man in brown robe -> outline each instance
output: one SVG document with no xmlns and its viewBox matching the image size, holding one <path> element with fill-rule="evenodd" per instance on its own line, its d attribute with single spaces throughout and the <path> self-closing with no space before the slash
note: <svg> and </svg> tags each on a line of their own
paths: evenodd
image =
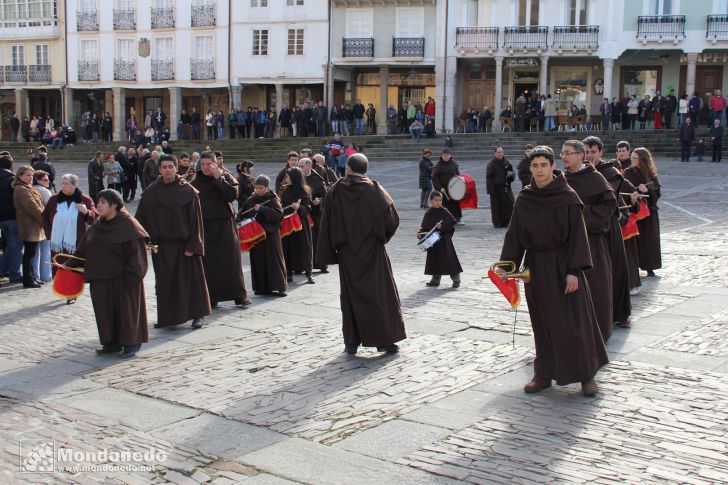
<svg viewBox="0 0 728 485">
<path fill-rule="evenodd" d="M 458 165 L 452 157 L 449 149 L 445 147 L 442 151 L 440 158 L 433 168 L 432 175 L 432 184 L 434 189 L 444 195 L 443 205 L 455 218 L 458 224 L 464 224 L 461 222 L 462 216 L 462 212 L 459 201 L 451 199 L 448 190 L 448 184 L 451 178 L 460 174 Z"/>
<path fill-rule="evenodd" d="M 324 264 L 339 264 L 344 343 L 346 352 L 352 356 L 356 353 L 359 345 L 376 347 L 379 352 L 395 353 L 399 349 L 395 343 L 406 338 L 399 296 L 385 245 L 394 234 L 399 224 L 399 218 L 391 198 L 384 188 L 367 177 L 368 159 L 359 152 L 348 159 L 345 171 L 346 176 L 333 185 L 325 198 L 318 243 L 318 261 Z"/>
<path fill-rule="evenodd" d="M 561 154 L 566 172 L 566 179 L 571 188 L 576 192 L 584 205 L 583 213 L 588 235 L 593 267 L 586 273 L 600 329 L 605 342 L 611 337 L 613 324 L 612 271 L 608 242 L 609 224 L 617 209 L 616 199 L 613 190 L 604 177 L 591 164 L 585 164 L 585 148 L 583 142 L 576 140 L 567 140 L 563 145 Z"/>
<path fill-rule="evenodd" d="M 628 264 L 628 271 L 630 291 L 630 296 L 635 296 L 640 293 L 641 284 L 641 280 L 639 268 L 639 258 L 637 242 L 637 237 L 632 237 L 624 241 L 625 250 Z M 631 162 L 630 157 L 630 144 L 626 141 L 621 141 L 617 143 L 617 159 L 613 160 L 614 166 L 618 168 L 621 174 L 625 168 L 630 166 Z M 624 179 L 624 184 L 623 189 L 619 189 L 626 194 L 628 192 L 636 194 L 636 188 L 628 180 Z M 635 197 L 628 201 L 638 210 L 639 209 L 638 200 L 633 200 L 637 198 Z"/>
<path fill-rule="evenodd" d="M 616 325 L 626 328 L 631 327 L 630 318 L 632 306 L 631 302 L 628 265 L 626 252 L 621 232 L 620 217 L 629 217 L 616 208 L 614 216 L 609 219 L 608 243 L 612 268 L 613 312 L 613 320 Z M 622 192 L 633 192 L 631 184 L 624 180 L 620 170 L 616 168 L 614 164 L 603 159 L 603 143 L 597 136 L 589 136 L 583 140 L 585 147 L 586 154 L 585 158 L 586 162 L 594 166 L 599 173 L 605 178 L 610 185 L 615 195 L 618 204 L 621 208 L 626 205 Z"/>
<path fill-rule="evenodd" d="M 143 280 L 148 268 L 146 245 L 148 235 L 139 223 L 125 210 L 121 195 L 113 190 L 104 190 L 98 193 L 97 210 L 100 217 L 88 229 L 79 242 L 76 255 L 84 260 L 84 280 L 90 284 L 90 292 L 102 348 L 97 350 L 97 354 L 116 353 L 123 349 L 123 358 L 133 357 L 148 339 L 148 328 Z M 82 264 L 74 260 L 70 267 Z"/>
<path fill-rule="evenodd" d="M 581 202 L 562 174 L 555 170 L 553 152 L 547 147 L 536 147 L 530 156 L 532 179 L 530 185 L 521 190 L 516 199 L 512 219 L 506 234 L 500 260 L 514 262 L 519 268 L 522 262 L 531 272 L 531 282 L 525 285 L 525 293 L 534 335 L 536 354 L 534 362 L 534 378 L 523 388 L 526 393 L 534 393 L 551 386 L 552 378 L 559 386 L 581 381 L 584 396 L 593 396 L 598 390 L 594 377 L 599 369 L 609 361 L 597 322 L 589 285 L 584 274 L 592 265 Z"/>
<path fill-rule="evenodd" d="M 316 154 L 313 156 L 314 164 L 313 170 L 314 170 L 321 175 L 325 182 L 327 188 L 339 179 L 334 171 L 326 165 L 326 158 L 321 154 Z"/>
<path fill-rule="evenodd" d="M 191 184 L 199 193 L 203 222 L 205 247 L 203 261 L 204 271 L 212 307 L 215 308 L 219 302 L 233 300 L 235 304 L 243 307 L 250 304 L 244 284 L 239 240 L 234 221 L 235 214 L 232 204 L 237 198 L 238 183 L 231 173 L 220 166 L 213 152 L 203 152 L 200 159 L 200 169 Z"/>
<path fill-rule="evenodd" d="M 151 241 L 157 245 L 157 251 L 151 253 L 155 274 L 157 302 L 157 328 L 179 325 L 191 319 L 193 328 L 198 328 L 203 325 L 205 316 L 211 313 L 210 303 L 203 265 L 204 245 L 202 214 L 198 192 L 178 172 L 177 162 L 172 155 L 160 156 L 159 169 L 161 176 L 144 190 L 135 216 L 150 235 Z"/>
<path fill-rule="evenodd" d="M 299 155 L 294 151 L 290 151 L 287 156 L 287 165 L 280 170 L 276 178 L 275 185 L 275 192 L 280 194 L 280 189 L 283 184 L 286 174 L 288 169 L 294 167 L 298 165 Z"/>
<path fill-rule="evenodd" d="M 311 229 L 312 235 L 313 259 L 314 257 L 313 267 L 320 270 L 323 273 L 329 273 L 327 265 L 319 263 L 316 257 L 316 249 L 318 241 L 322 205 L 327 191 L 327 186 L 326 179 L 318 172 L 313 169 L 313 160 L 304 158 L 299 161 L 299 167 L 302 171 L 306 182 L 311 191 L 311 203 L 310 214 L 313 224 Z"/>
</svg>

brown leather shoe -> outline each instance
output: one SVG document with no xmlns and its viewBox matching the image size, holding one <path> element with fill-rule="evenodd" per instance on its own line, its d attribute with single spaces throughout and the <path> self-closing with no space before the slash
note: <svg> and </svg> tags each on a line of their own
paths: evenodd
<svg viewBox="0 0 728 485">
<path fill-rule="evenodd" d="M 587 382 L 582 382 L 582 392 L 585 397 L 592 397 L 597 394 L 599 390 L 597 384 L 594 379 Z"/>
<path fill-rule="evenodd" d="M 527 393 L 536 393 L 544 389 L 551 387 L 551 379 L 546 379 L 534 376 L 529 383 L 524 386 L 524 391 Z"/>
</svg>

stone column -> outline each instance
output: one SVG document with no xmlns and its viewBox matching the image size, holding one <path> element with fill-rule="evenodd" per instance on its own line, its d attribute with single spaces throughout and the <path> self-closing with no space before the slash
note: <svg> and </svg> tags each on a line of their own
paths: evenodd
<svg viewBox="0 0 728 485">
<path fill-rule="evenodd" d="M 104 111 L 106 111 L 110 112 L 113 108 L 113 102 L 114 102 L 112 90 L 108 89 L 104 91 Z M 127 114 L 128 113 L 124 113 L 124 117 L 126 120 Z M 122 107 L 124 111 L 125 109 L 125 103 Z"/>
<path fill-rule="evenodd" d="M 604 87 L 603 98 L 608 98 L 611 102 L 612 94 L 613 68 L 615 60 L 608 58 L 603 60 L 604 74 Z"/>
<path fill-rule="evenodd" d="M 696 65 L 698 56 L 698 53 L 688 53 L 687 56 L 686 84 L 686 94 L 690 99 L 695 90 Z M 702 96 L 702 93 L 699 94 Z"/>
<path fill-rule="evenodd" d="M 377 134 L 388 134 L 387 127 L 388 92 L 389 82 L 389 66 L 380 66 L 380 90 L 379 105 L 377 111 Z"/>
<path fill-rule="evenodd" d="M 539 94 L 544 95 L 548 94 L 548 67 L 549 55 L 541 55 L 541 65 L 539 83 Z"/>
<path fill-rule="evenodd" d="M 230 110 L 235 110 L 233 109 L 241 108 L 241 99 L 242 87 L 239 85 L 232 85 L 230 92 Z"/>
<path fill-rule="evenodd" d="M 15 88 L 15 112 L 18 118 L 22 123 L 23 118 L 28 115 L 28 94 L 26 89 L 22 88 Z"/>
<path fill-rule="evenodd" d="M 494 59 L 496 64 L 495 95 L 495 102 L 494 111 L 493 115 L 495 119 L 499 119 L 502 108 L 502 97 L 503 75 L 503 64 L 504 56 L 495 56 Z"/>
<path fill-rule="evenodd" d="M 334 104 L 334 64 L 329 64 L 327 72 L 326 80 L 326 84 L 324 88 L 324 92 L 326 93 L 326 98 L 325 102 L 326 108 L 330 111 Z"/>
<path fill-rule="evenodd" d="M 182 109 L 182 100 L 181 89 L 177 87 L 169 87 L 169 98 L 170 111 L 168 115 L 167 121 L 170 128 L 170 141 L 177 141 L 177 127 Z"/>
<path fill-rule="evenodd" d="M 117 87 L 112 88 L 113 100 L 113 137 L 114 141 L 123 141 L 126 137 L 126 124 L 125 101 L 125 88 Z M 141 119 L 143 123 L 143 116 Z"/>
<path fill-rule="evenodd" d="M 276 116 L 278 116 L 283 108 L 284 102 L 283 97 L 284 93 L 283 84 L 281 83 L 275 83 L 276 93 L 276 102 L 275 104 Z"/>
<path fill-rule="evenodd" d="M 74 119 L 73 104 L 73 89 L 69 88 L 63 88 L 63 112 L 64 122 L 75 129 L 78 128 L 75 126 L 76 120 Z"/>
</svg>

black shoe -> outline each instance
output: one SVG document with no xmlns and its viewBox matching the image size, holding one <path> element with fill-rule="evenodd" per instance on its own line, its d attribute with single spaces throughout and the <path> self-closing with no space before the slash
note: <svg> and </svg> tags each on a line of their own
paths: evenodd
<svg viewBox="0 0 728 485">
<path fill-rule="evenodd" d="M 287 282 L 293 282 L 293 276 L 288 276 L 287 278 Z"/>
<path fill-rule="evenodd" d="M 217 308 L 218 306 L 218 302 L 216 301 L 211 301 L 211 308 Z"/>
<path fill-rule="evenodd" d="M 648 270 L 647 273 L 647 277 L 654 277 L 657 275 L 655 275 L 654 271 L 650 270 Z"/>
<path fill-rule="evenodd" d="M 251 304 L 251 300 L 246 298 L 247 299 L 239 298 L 235 298 L 234 301 L 235 305 L 241 306 L 245 307 Z"/>
<path fill-rule="evenodd" d="M 320 273 L 323 274 L 327 274 L 331 272 L 326 268 L 322 268 L 324 269 L 320 269 Z"/>
<path fill-rule="evenodd" d="M 202 328 L 206 323 L 205 317 L 200 317 L 202 318 L 197 318 L 193 319 L 191 326 L 192 328 L 197 329 Z"/>
<path fill-rule="evenodd" d="M 426 286 L 431 287 L 438 287 L 440 283 L 438 282 L 430 281 L 426 283 Z"/>
<path fill-rule="evenodd" d="M 281 297 L 286 297 L 287 295 L 288 294 L 284 291 L 279 291 L 276 295 L 276 296 Z"/>
<path fill-rule="evenodd" d="M 125 359 L 131 358 L 134 357 L 141 347 L 141 344 L 136 344 L 132 345 L 124 346 L 124 348 L 123 353 L 121 357 Z"/>
<path fill-rule="evenodd" d="M 307 279 L 307 284 L 315 284 L 315 283 L 314 279 L 310 276 L 308 276 Z"/>
<path fill-rule="evenodd" d="M 23 281 L 23 287 L 26 288 L 41 288 L 41 285 L 37 282 L 31 277 L 24 277 L 22 281 Z"/>
<path fill-rule="evenodd" d="M 349 355 L 354 355 L 357 353 L 359 344 L 351 344 L 345 343 L 345 352 Z"/>
<path fill-rule="evenodd" d="M 74 297 L 73 299 L 69 299 L 66 301 L 66 305 L 70 305 L 75 303 L 76 301 L 76 300 Z"/>
<path fill-rule="evenodd" d="M 97 355 L 100 355 L 114 353 L 118 352 L 122 350 L 122 346 L 117 344 L 105 344 L 101 346 L 103 347 L 95 351 Z"/>
<path fill-rule="evenodd" d="M 399 347 L 395 344 L 390 344 L 390 345 L 379 347 L 377 347 L 377 351 L 386 353 L 391 354 L 396 353 L 399 351 Z"/>
<path fill-rule="evenodd" d="M 458 282 L 453 282 L 452 287 L 453 288 L 459 288 L 460 286 L 460 281 L 456 281 Z"/>
</svg>

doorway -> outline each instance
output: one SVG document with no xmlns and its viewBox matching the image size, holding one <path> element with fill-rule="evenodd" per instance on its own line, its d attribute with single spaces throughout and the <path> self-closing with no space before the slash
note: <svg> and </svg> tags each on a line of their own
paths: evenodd
<svg viewBox="0 0 728 485">
<path fill-rule="evenodd" d="M 514 84 L 514 99 L 517 99 L 522 93 L 527 99 L 533 94 L 538 92 L 538 83 L 518 83 L 518 82 Z"/>
<path fill-rule="evenodd" d="M 707 106 L 714 89 L 722 89 L 723 75 L 723 66 L 696 66 L 695 90 L 701 98 L 705 106 Z M 680 72 L 679 91 L 676 96 L 679 96 L 686 91 L 686 84 L 687 66 L 681 66 Z M 699 115 L 698 123 L 707 125 L 709 121 L 708 109 L 703 109 Z M 686 93 L 689 100 L 692 96 L 692 93 Z"/>
</svg>

